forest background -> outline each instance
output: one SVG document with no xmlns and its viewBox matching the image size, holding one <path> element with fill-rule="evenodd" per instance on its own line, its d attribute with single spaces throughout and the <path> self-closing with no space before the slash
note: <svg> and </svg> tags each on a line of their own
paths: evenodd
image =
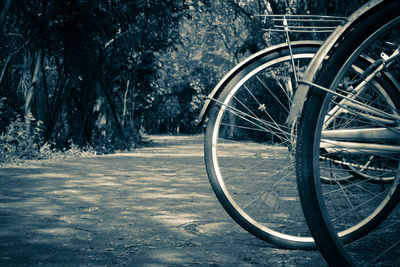
<svg viewBox="0 0 400 267">
<path fill-rule="evenodd" d="M 37 158 L 49 156 L 56 151 L 69 151 L 73 148 L 82 149 L 89 148 L 99 153 L 106 153 L 118 150 L 129 150 L 141 144 L 143 134 L 178 133 L 187 134 L 200 133 L 195 123 L 205 97 L 225 74 L 236 64 L 251 54 L 268 46 L 285 40 L 284 36 L 263 31 L 253 16 L 259 14 L 310 14 L 349 15 L 366 0 L 154 0 L 0 0 L 0 163 L 17 158 Z"/>
</svg>

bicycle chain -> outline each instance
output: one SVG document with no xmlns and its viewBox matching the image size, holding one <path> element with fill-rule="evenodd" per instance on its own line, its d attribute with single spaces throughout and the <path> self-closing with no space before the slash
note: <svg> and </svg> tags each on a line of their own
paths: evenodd
<svg viewBox="0 0 400 267">
<path fill-rule="evenodd" d="M 380 172 L 399 172 L 399 170 L 396 171 L 392 169 L 387 169 L 374 167 L 366 166 L 362 166 L 359 164 L 357 164 L 349 162 L 342 161 L 326 157 L 322 156 L 320 156 L 320 159 L 334 162 L 334 163 L 346 166 L 358 168 L 362 170 L 368 170 Z"/>
</svg>

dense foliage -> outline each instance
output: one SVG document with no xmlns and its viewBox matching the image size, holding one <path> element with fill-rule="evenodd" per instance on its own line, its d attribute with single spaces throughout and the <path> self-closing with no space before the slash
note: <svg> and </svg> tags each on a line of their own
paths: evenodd
<svg viewBox="0 0 400 267">
<path fill-rule="evenodd" d="M 196 133 L 195 121 L 202 105 L 203 98 L 208 94 L 226 72 L 246 56 L 274 42 L 280 42 L 280 36 L 266 36 L 254 22 L 253 15 L 267 12 L 280 13 L 348 14 L 365 1 L 313 0 L 284 1 L 274 0 L 229 0 L 225 1 L 197 0 L 176 1 L 172 0 L 138 0 L 132 1 L 112 0 L 0 0 L 0 147 L 1 151 L 18 151 L 22 155 L 30 155 L 32 150 L 50 147 L 64 149 L 74 144 L 82 147 L 89 145 L 98 149 L 128 149 L 140 142 L 141 132 L 156 133 Z"/>
</svg>

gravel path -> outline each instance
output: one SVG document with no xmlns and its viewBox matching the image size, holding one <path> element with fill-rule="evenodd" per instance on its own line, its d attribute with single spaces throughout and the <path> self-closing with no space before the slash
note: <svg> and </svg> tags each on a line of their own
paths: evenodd
<svg viewBox="0 0 400 267">
<path fill-rule="evenodd" d="M 67 160 L 34 162 L 10 168 L 0 168 L 0 266 L 214 266 L 320 266 L 326 265 L 318 252 L 295 251 L 279 249 L 252 236 L 237 225 L 224 211 L 214 195 L 208 182 L 204 166 L 202 136 L 151 136 L 155 146 L 139 149 L 134 152 Z"/>
</svg>

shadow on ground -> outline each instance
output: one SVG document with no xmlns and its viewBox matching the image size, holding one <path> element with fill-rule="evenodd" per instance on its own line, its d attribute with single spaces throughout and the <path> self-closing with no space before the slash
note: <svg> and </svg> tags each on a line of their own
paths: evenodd
<svg viewBox="0 0 400 267">
<path fill-rule="evenodd" d="M 202 136 L 152 136 L 153 141 L 159 146 L 138 149 L 135 153 L 125 153 L 54 162 L 38 162 L 16 167 L 0 169 L 0 266 L 37 265 L 51 266 L 55 265 L 70 266 L 92 265 L 99 266 L 123 265 L 128 266 L 315 266 L 325 265 L 318 252 L 293 251 L 280 249 L 259 240 L 240 228 L 223 210 L 214 195 L 208 182 L 203 161 Z"/>
</svg>

